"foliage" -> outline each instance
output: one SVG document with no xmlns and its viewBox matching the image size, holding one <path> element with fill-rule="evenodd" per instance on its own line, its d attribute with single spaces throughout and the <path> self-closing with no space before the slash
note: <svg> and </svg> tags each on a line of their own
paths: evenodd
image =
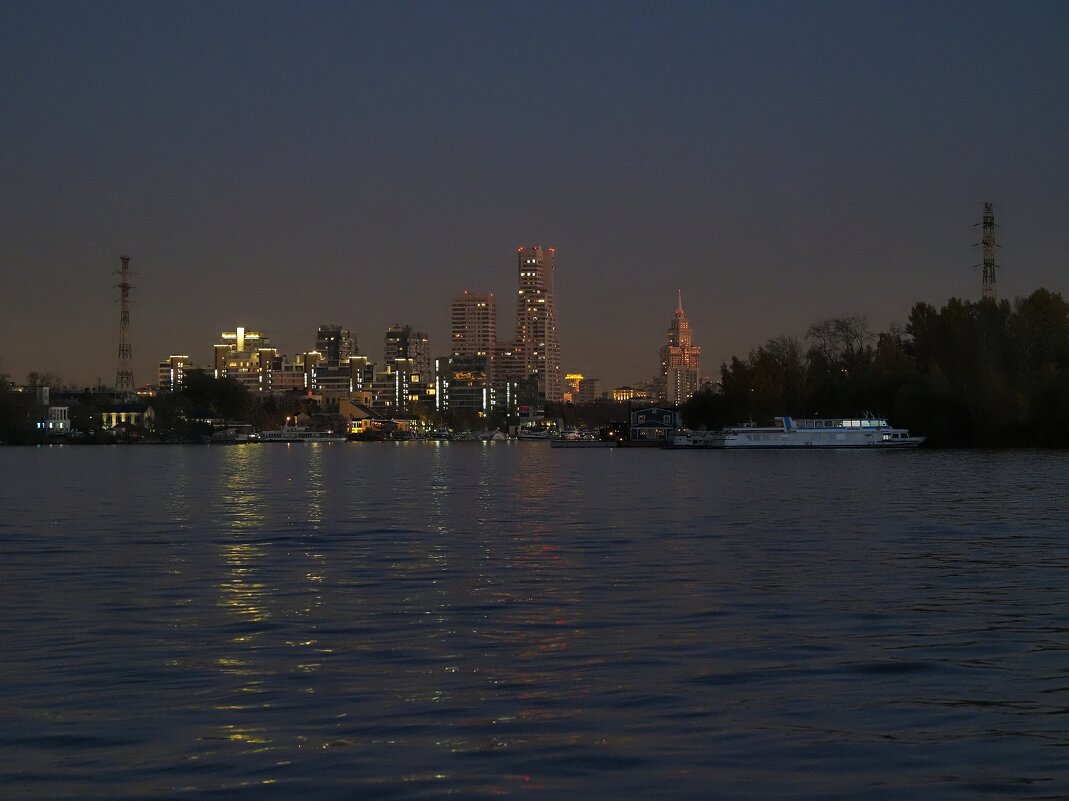
<svg viewBox="0 0 1069 801">
<path fill-rule="evenodd" d="M 158 439 L 165 441 L 180 442 L 194 440 L 211 433 L 212 429 L 207 420 L 216 419 L 232 422 L 247 421 L 254 415 L 254 404 L 250 393 L 238 382 L 229 378 L 217 378 L 202 370 L 192 370 L 186 373 L 182 389 L 178 392 L 161 394 L 151 401 L 155 416 L 153 435 Z M 255 408 L 260 409 L 264 404 L 257 404 Z"/>
<path fill-rule="evenodd" d="M 682 407 L 687 425 L 717 427 L 745 421 L 765 422 L 775 415 L 826 417 L 853 416 L 869 412 L 928 436 L 932 445 L 1006 445 L 1069 446 L 1069 306 L 1060 294 L 1041 289 L 1014 303 L 985 300 L 977 302 L 951 298 L 940 310 L 922 302 L 914 305 L 904 332 L 896 328 L 874 335 L 862 317 L 823 320 L 810 327 L 806 337 L 809 348 L 803 355 L 799 342 L 789 337 L 778 337 L 753 350 L 744 361 L 735 357 L 721 367 L 721 392 L 700 391 Z"/>
<path fill-rule="evenodd" d="M 42 440 L 35 423 L 41 419 L 41 408 L 37 403 L 33 393 L 10 391 L 4 386 L 0 385 L 0 444 L 17 445 L 33 444 Z"/>
</svg>

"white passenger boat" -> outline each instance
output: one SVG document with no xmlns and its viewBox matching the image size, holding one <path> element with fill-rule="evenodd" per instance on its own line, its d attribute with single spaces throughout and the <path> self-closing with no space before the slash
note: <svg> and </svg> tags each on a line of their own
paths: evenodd
<svg viewBox="0 0 1069 801">
<path fill-rule="evenodd" d="M 785 416 L 775 418 L 774 426 L 741 426 L 728 428 L 710 435 L 706 447 L 731 449 L 794 448 L 911 448 L 919 446 L 926 438 L 910 435 L 909 430 L 891 427 L 883 418 L 819 418 L 795 419 Z"/>
<path fill-rule="evenodd" d="M 722 441 L 723 431 L 696 431 L 685 429 L 678 429 L 669 437 L 668 446 L 672 448 L 685 448 L 696 449 L 716 447 L 723 447 L 717 443 Z"/>
<path fill-rule="evenodd" d="M 314 431 L 302 426 L 283 426 L 282 429 L 262 431 L 259 438 L 261 442 L 293 443 L 300 442 L 346 442 L 346 436 L 334 432 L 326 431 Z"/>
</svg>

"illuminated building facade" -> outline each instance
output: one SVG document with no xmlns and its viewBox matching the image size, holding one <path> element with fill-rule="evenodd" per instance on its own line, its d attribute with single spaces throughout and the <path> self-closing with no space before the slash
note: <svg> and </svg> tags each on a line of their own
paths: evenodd
<svg viewBox="0 0 1069 801">
<path fill-rule="evenodd" d="M 497 321 L 494 294 L 489 292 L 481 293 L 465 291 L 453 299 L 451 314 L 451 353 L 456 356 L 492 356 L 497 342 Z"/>
<path fill-rule="evenodd" d="M 233 378 L 252 393 L 275 392 L 274 373 L 282 368 L 282 360 L 277 351 L 269 346 L 269 339 L 259 332 L 247 330 L 243 327 L 237 327 L 234 331 L 221 333 L 221 342 L 214 346 L 214 377 L 219 378 Z"/>
<path fill-rule="evenodd" d="M 544 399 L 556 402 L 562 398 L 562 386 L 560 366 L 560 354 L 555 307 L 555 248 L 544 248 L 539 246 L 517 248 L 518 282 L 516 333 L 513 345 L 522 358 L 524 377 L 533 376 L 536 380 L 538 394 Z"/>
<path fill-rule="evenodd" d="M 494 397 L 488 374 L 490 359 L 487 355 L 455 355 L 448 357 L 442 357 L 437 360 L 435 401 L 438 411 L 469 411 L 485 415 L 494 407 Z"/>
<path fill-rule="evenodd" d="M 565 390 L 563 396 L 564 402 L 578 403 L 584 378 L 583 374 L 575 373 L 571 373 L 565 375 Z"/>
<path fill-rule="evenodd" d="M 660 393 L 669 405 L 675 406 L 684 402 L 696 392 L 699 385 L 700 347 L 693 345 L 688 321 L 683 310 L 680 292 L 678 297 L 677 308 L 668 330 L 668 343 L 660 349 Z"/>
<path fill-rule="evenodd" d="M 159 392 L 179 392 L 183 387 L 186 372 L 192 368 L 189 355 L 170 355 L 168 359 L 158 363 L 158 380 L 157 385 Z"/>
<path fill-rule="evenodd" d="M 418 388 L 418 395 L 422 401 L 431 402 L 434 391 L 434 384 L 431 371 L 432 365 L 429 338 L 424 332 L 415 331 L 411 325 L 394 325 L 387 332 L 384 339 L 384 369 L 392 373 L 398 371 L 397 363 L 403 359 L 411 363 L 405 365 L 404 371 L 409 377 L 406 383 L 411 383 Z"/>
<path fill-rule="evenodd" d="M 322 355 L 325 362 L 329 364 L 339 364 L 344 362 L 356 353 L 355 342 L 349 330 L 335 324 L 326 324 L 318 326 L 315 350 Z"/>
<path fill-rule="evenodd" d="M 415 363 L 420 373 L 430 375 L 430 349 L 428 336 L 424 333 L 414 330 L 411 325 L 393 325 L 386 333 L 384 340 L 384 365 L 389 368 L 399 359 L 410 359 Z"/>
</svg>

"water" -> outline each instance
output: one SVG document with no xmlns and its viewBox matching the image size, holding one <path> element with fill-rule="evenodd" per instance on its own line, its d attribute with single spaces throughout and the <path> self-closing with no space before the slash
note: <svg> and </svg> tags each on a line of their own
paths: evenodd
<svg viewBox="0 0 1069 801">
<path fill-rule="evenodd" d="M 745 453 L 551 449 L 544 443 L 369 443 L 301 446 L 8 448 L 0 450 L 0 797 L 15 799 L 367 799 L 490 798 L 945 799 L 1069 797 L 1069 612 L 1066 481 L 1069 454 L 1028 452 L 785 452 Z"/>
</svg>

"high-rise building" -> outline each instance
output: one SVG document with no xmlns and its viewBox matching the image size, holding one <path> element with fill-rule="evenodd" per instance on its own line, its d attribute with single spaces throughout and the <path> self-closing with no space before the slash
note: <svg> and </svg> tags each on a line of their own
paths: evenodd
<svg viewBox="0 0 1069 801">
<path fill-rule="evenodd" d="M 434 382 L 431 362 L 429 338 L 425 333 L 416 331 L 409 325 L 394 325 L 386 333 L 384 343 L 384 370 L 391 373 L 398 371 L 398 360 L 408 360 L 403 369 L 408 374 L 410 383 L 420 390 L 416 392 L 425 403 L 431 401 L 434 390 Z"/>
<path fill-rule="evenodd" d="M 436 388 L 435 401 L 438 411 L 467 411 L 485 415 L 494 407 L 493 391 L 491 387 L 487 370 L 491 359 L 486 355 L 455 355 L 438 358 L 436 368 Z"/>
<path fill-rule="evenodd" d="M 330 364 L 335 365 L 345 361 L 356 352 L 355 344 L 349 330 L 335 324 L 325 324 L 318 327 L 316 339 L 316 351 L 322 354 L 324 361 Z"/>
<path fill-rule="evenodd" d="M 451 312 L 451 356 L 438 359 L 436 363 L 436 405 L 439 410 L 469 409 L 485 413 L 493 406 L 494 396 L 493 387 L 495 352 L 497 345 L 496 305 L 493 293 L 466 291 L 454 297 Z"/>
<path fill-rule="evenodd" d="M 466 291 L 455 297 L 452 304 L 451 325 L 451 344 L 452 354 L 456 356 L 479 356 L 492 355 L 497 342 L 497 325 L 495 299 L 492 292 L 479 293 Z"/>
<path fill-rule="evenodd" d="M 522 358 L 525 376 L 536 376 L 538 394 L 547 400 L 557 402 L 562 396 L 559 346 L 555 308 L 554 278 L 555 270 L 555 248 L 544 248 L 540 246 L 519 247 L 517 253 L 519 288 L 518 286 L 516 333 L 514 347 Z"/>
<path fill-rule="evenodd" d="M 177 392 L 183 390 L 185 374 L 191 368 L 190 357 L 186 355 L 170 355 L 168 359 L 158 363 L 158 388 L 160 392 Z"/>
<path fill-rule="evenodd" d="M 216 378 L 229 377 L 239 382 L 251 392 L 275 392 L 274 373 L 282 367 L 282 360 L 277 351 L 269 346 L 269 340 L 259 332 L 247 330 L 243 327 L 237 327 L 234 331 L 221 333 L 221 343 L 214 345 L 214 374 Z"/>
<path fill-rule="evenodd" d="M 660 372 L 659 381 L 663 386 L 662 394 L 669 405 L 677 405 L 682 403 L 695 393 L 698 387 L 701 348 L 693 345 L 688 321 L 683 310 L 680 291 L 678 298 L 677 308 L 668 330 L 668 343 L 660 349 Z"/>
<path fill-rule="evenodd" d="M 431 362 L 429 340 L 427 334 L 415 330 L 409 325 L 394 325 L 386 333 L 384 343 L 384 367 L 390 367 L 399 359 L 411 359 L 420 374 L 429 376 Z"/>
</svg>

